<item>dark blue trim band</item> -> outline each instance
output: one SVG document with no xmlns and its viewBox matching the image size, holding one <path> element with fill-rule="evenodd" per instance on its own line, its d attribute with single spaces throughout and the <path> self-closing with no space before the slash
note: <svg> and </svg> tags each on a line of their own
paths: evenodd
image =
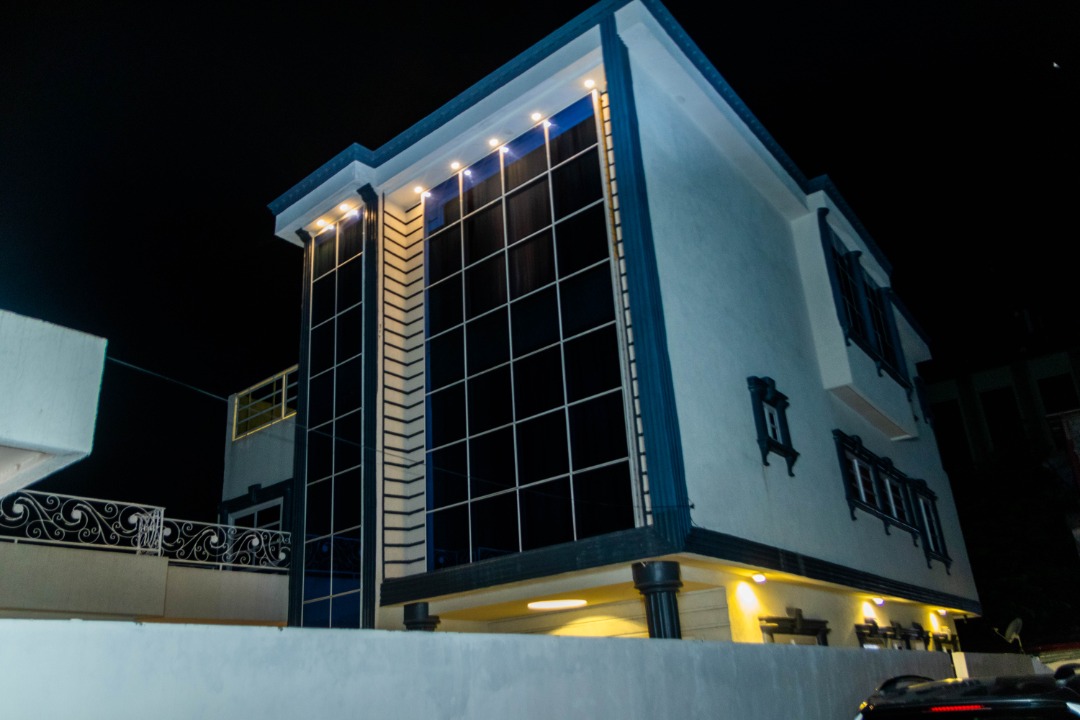
<svg viewBox="0 0 1080 720">
<path fill-rule="evenodd" d="M 362 384 L 363 414 L 362 528 L 361 607 L 360 624 L 361 628 L 374 628 L 376 603 L 377 485 L 377 404 L 378 380 L 377 367 L 378 305 L 376 296 L 380 264 L 378 224 L 379 201 L 373 189 L 369 184 L 359 188 L 358 192 L 364 205 L 364 235 L 363 260 L 364 264 L 363 353 L 364 360 Z"/>
<path fill-rule="evenodd" d="M 313 266 L 313 245 L 309 234 L 301 229 L 297 234 L 304 245 L 303 282 L 301 310 L 301 324 L 297 392 L 297 412 L 295 425 L 292 494 L 295 501 L 291 503 L 289 525 L 292 542 L 292 553 L 289 576 L 289 597 L 287 621 L 289 626 L 300 626 L 302 619 L 303 585 L 305 566 L 304 520 L 306 509 L 306 469 L 309 357 L 311 275 Z"/>
<path fill-rule="evenodd" d="M 618 35 L 614 14 L 601 21 L 602 48 L 610 100 L 612 136 L 618 175 L 623 242 L 626 251 L 628 290 L 633 318 L 646 456 L 648 464 L 654 526 L 671 542 L 680 543 L 689 531 L 691 523 L 681 441 L 652 228 L 628 51 Z"/>
</svg>

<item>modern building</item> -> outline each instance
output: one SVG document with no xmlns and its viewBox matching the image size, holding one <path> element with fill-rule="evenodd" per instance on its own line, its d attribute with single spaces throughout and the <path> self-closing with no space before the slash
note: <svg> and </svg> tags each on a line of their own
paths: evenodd
<svg viewBox="0 0 1080 720">
<path fill-rule="evenodd" d="M 295 450 L 287 503 L 295 549 L 290 584 L 290 623 L 310 627 L 433 627 L 446 630 L 614 635 L 678 635 L 729 640 L 945 647 L 951 642 L 948 616 L 980 610 L 947 478 L 915 387 L 916 363 L 929 358 L 926 340 L 890 291 L 890 265 L 829 179 L 804 176 L 658 1 L 604 0 L 378 150 L 353 144 L 271 204 L 278 236 L 305 248 L 302 344 L 296 378 Z M 234 483 L 228 512 L 273 506 L 281 474 Z M 526 606 L 537 601 L 576 601 L 577 608 L 542 614 Z"/>
</svg>

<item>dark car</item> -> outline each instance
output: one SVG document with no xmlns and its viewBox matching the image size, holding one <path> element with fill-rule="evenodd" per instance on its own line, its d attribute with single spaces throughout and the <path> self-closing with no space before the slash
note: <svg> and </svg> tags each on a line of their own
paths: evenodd
<svg viewBox="0 0 1080 720">
<path fill-rule="evenodd" d="M 1076 720 L 1080 715 L 1080 665 L 1066 665 L 1052 675 L 935 680 L 918 676 L 902 676 L 889 680 L 861 705 L 856 720 L 927 720 L 933 716 L 952 720 L 1034 720 L 1052 718 L 1063 720 Z"/>
</svg>

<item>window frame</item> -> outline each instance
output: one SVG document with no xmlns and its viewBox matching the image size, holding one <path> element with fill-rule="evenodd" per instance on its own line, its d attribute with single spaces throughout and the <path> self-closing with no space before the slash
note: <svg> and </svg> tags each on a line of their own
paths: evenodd
<svg viewBox="0 0 1080 720">
<path fill-rule="evenodd" d="M 751 376 L 747 380 L 751 395 L 753 412 L 757 434 L 757 441 L 761 451 L 762 465 L 769 466 L 768 457 L 769 453 L 775 453 L 784 458 L 789 476 L 794 477 L 793 467 L 799 455 L 793 446 L 786 414 L 789 403 L 787 396 L 777 390 L 775 381 L 771 378 Z M 775 437 L 769 427 L 775 427 L 780 437 Z M 770 424 L 769 418 L 771 414 L 776 420 L 775 425 Z"/>
<path fill-rule="evenodd" d="M 879 456 L 866 449 L 859 437 L 834 429 L 833 433 L 846 496 L 852 520 L 858 519 L 854 511 L 858 509 L 882 520 L 886 534 L 890 534 L 890 528 L 895 527 L 911 534 L 915 546 L 921 541 L 929 567 L 934 559 L 941 561 L 948 569 L 952 563 L 947 551 L 936 503 L 937 497 L 924 480 L 911 478 L 896 468 L 891 459 Z M 867 499 L 864 476 L 855 472 L 856 466 L 869 468 L 873 502 Z M 898 490 L 903 512 L 897 512 L 894 488 Z"/>
<path fill-rule="evenodd" d="M 912 387 L 895 319 L 895 307 L 891 288 L 879 285 L 866 271 L 860 260 L 862 251 L 847 248 L 822 214 L 819 219 L 823 247 L 838 318 L 847 345 L 856 344 L 875 362 L 878 375 L 888 374 L 911 395 Z"/>
</svg>

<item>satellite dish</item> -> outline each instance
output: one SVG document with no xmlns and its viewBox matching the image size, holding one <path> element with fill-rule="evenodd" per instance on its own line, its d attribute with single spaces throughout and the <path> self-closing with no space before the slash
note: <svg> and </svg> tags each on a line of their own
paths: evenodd
<svg viewBox="0 0 1080 720">
<path fill-rule="evenodd" d="M 1010 622 L 1007 627 L 1003 636 L 1006 642 L 1011 643 L 1015 641 L 1019 641 L 1019 634 L 1022 628 L 1022 619 L 1018 617 Z"/>
</svg>

